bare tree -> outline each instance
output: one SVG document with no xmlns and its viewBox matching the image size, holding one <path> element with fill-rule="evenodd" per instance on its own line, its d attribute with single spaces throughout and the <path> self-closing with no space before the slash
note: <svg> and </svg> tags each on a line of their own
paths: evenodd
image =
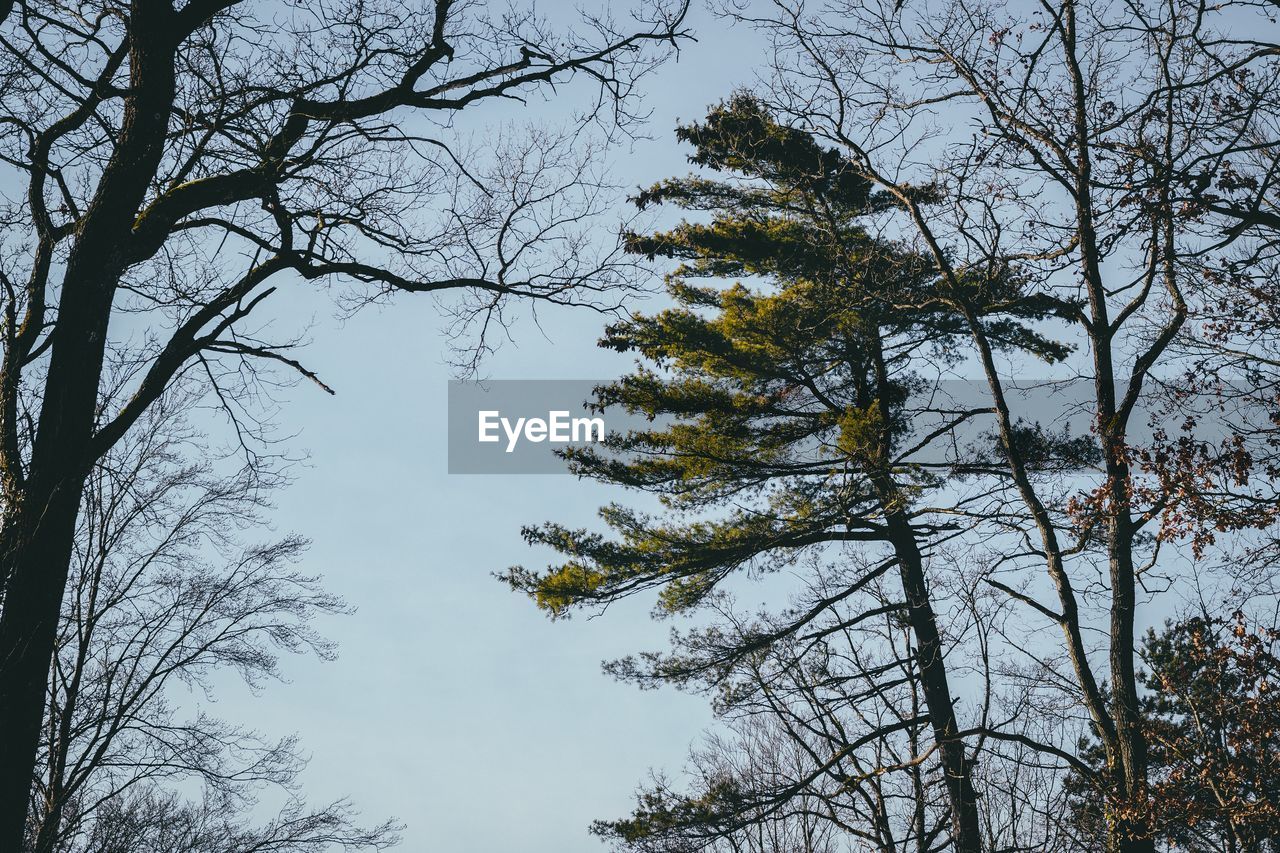
<svg viewBox="0 0 1280 853">
<path fill-rule="evenodd" d="M 802 633 L 787 633 L 787 615 L 747 615 L 726 595 L 719 596 L 715 608 L 719 617 L 711 628 L 681 637 L 673 654 L 662 659 L 669 674 L 683 660 L 689 669 L 713 645 L 753 645 L 759 652 L 734 659 L 720 677 L 689 678 L 682 686 L 710 691 L 724 728 L 691 754 L 684 789 L 659 775 L 639 792 L 636 812 L 624 820 L 597 822 L 595 832 L 618 843 L 619 848 L 656 853 L 708 850 L 752 853 L 865 851 L 908 853 L 938 849 L 947 843 L 951 816 L 944 767 L 931 731 L 911 629 L 896 603 L 900 593 L 878 578 L 865 587 L 861 605 L 843 596 L 852 570 L 816 570 L 815 586 L 795 600 L 796 612 L 811 612 L 815 602 L 828 602 Z M 663 668 L 628 660 L 612 665 L 613 671 L 643 682 Z M 761 636 L 784 635 L 769 645 L 760 644 Z"/>
<path fill-rule="evenodd" d="M 259 545 L 246 541 L 280 476 L 264 467 L 222 470 L 185 413 L 198 390 L 170 390 L 144 417 L 143 422 L 95 465 L 86 487 L 50 678 L 37 773 L 28 820 L 28 845 L 36 853 L 100 849 L 251 850 L 258 844 L 277 850 L 320 850 L 331 844 L 377 849 L 394 841 L 393 827 L 359 828 L 345 802 L 310 810 L 298 796 L 297 777 L 303 764 L 294 737 L 270 742 L 253 731 L 208 715 L 201 701 L 218 673 L 234 671 L 252 688 L 279 676 L 279 654 L 309 652 L 330 658 L 334 648 L 309 625 L 315 615 L 343 612 L 343 603 L 293 567 L 306 544 L 295 536 Z M 247 821 L 247 811 L 265 785 L 286 795 L 287 805 L 275 820 L 257 828 Z M 201 802 L 188 804 L 178 795 L 193 784 L 205 793 Z M 160 844 L 154 833 L 205 839 Z"/>
<path fill-rule="evenodd" d="M 262 851 L 306 851 L 310 853 L 327 853 L 332 850 L 377 849 L 386 845 L 389 836 L 381 830 L 363 831 L 351 829 L 349 809 L 340 803 L 315 811 L 308 811 L 300 803 L 291 802 L 275 817 L 264 825 L 248 826 L 237 822 L 238 810 L 217 799 L 208 799 L 196 804 L 186 803 L 172 793 L 144 790 L 133 792 L 104 804 L 83 843 L 65 849 L 98 853 L 147 853 L 160 850 L 187 853 L 240 853 Z"/>
<path fill-rule="evenodd" d="M 918 853 L 955 848 L 945 764 L 931 730 L 915 642 L 907 619 L 893 606 L 900 593 L 883 577 L 863 589 L 863 602 L 841 598 L 853 569 L 842 566 L 812 571 L 813 585 L 792 601 L 795 613 L 810 613 L 816 602 L 830 602 L 803 631 L 762 646 L 758 641 L 787 627 L 787 614 L 748 614 L 725 595 L 717 597 L 715 621 L 707 629 L 680 633 L 674 654 L 617 661 L 609 669 L 646 685 L 683 662 L 689 670 L 715 646 L 756 644 L 757 653 L 734 659 L 723 678 L 690 678 L 677 684 L 710 694 L 720 724 L 690 756 L 681 778 L 658 773 L 638 791 L 635 812 L 623 819 L 597 822 L 593 830 L 622 849 L 648 853 L 753 853 L 873 851 L 877 853 Z M 982 849 L 1061 851 L 1081 850 L 1072 822 L 1062 820 L 1069 805 L 1066 766 L 1046 766 L 1023 744 L 1009 742 L 978 750 L 973 783 L 982 792 L 976 802 Z M 978 693 L 993 675 L 980 655 L 971 672 Z"/>
<path fill-rule="evenodd" d="M 498 317 L 507 296 L 609 307 L 632 281 L 609 246 L 597 253 L 584 228 L 604 204 L 603 186 L 571 159 L 590 127 L 609 133 L 633 126 L 635 83 L 682 38 L 686 3 L 657 0 L 588 17 L 521 6 L 445 0 L 419 5 L 381 0 L 329 0 L 301 5 L 253 5 L 233 0 L 88 0 L 79 3 L 0 3 L 0 160 L 18 194 L 3 205 L 0 268 L 5 317 L 0 365 L 0 479 L 4 513 L 0 534 L 0 731 L 0 848 L 16 850 L 22 837 L 51 661 L 85 480 L 92 468 L 181 376 L 194 378 L 246 428 L 245 410 L 258 366 L 274 365 L 320 382 L 291 352 L 295 340 L 264 340 L 255 319 L 284 282 L 347 280 L 357 301 L 398 292 L 466 292 L 457 310 L 484 323 Z M 454 122 L 471 108 L 547 97 L 572 79 L 593 88 L 572 137 L 536 136 L 470 151 Z M 104 364 L 120 366 L 106 389 Z"/>
</svg>

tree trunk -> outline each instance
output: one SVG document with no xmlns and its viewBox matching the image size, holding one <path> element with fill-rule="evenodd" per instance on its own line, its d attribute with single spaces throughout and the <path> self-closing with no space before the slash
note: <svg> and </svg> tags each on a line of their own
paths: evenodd
<svg viewBox="0 0 1280 853">
<path fill-rule="evenodd" d="M 68 483 L 57 491 L 34 523 L 24 516 L 32 513 L 20 511 L 7 533 L 0 564 L 10 577 L 0 624 L 0 730 L 4 733 L 0 740 L 0 850 L 15 851 L 21 850 L 43 717 L 44 702 L 61 601 L 67 575 L 80 492 L 76 483 Z"/>
<path fill-rule="evenodd" d="M 1107 756 L 1117 782 L 1115 792 L 1129 816 L 1108 821 L 1108 848 L 1121 853 L 1153 853 L 1155 847 L 1149 820 L 1145 816 L 1145 791 L 1148 768 L 1146 739 L 1141 724 L 1135 665 L 1136 576 L 1132 548 L 1134 532 L 1131 511 L 1132 474 L 1127 458 L 1125 425 L 1118 414 L 1111 334 L 1107 332 L 1093 335 L 1094 367 L 1099 429 L 1107 480 L 1107 500 L 1105 504 L 1109 579 L 1111 590 L 1109 633 L 1109 656 L 1111 699 L 1110 713 L 1115 726 L 1115 754 Z M 1094 323 L 1104 328 L 1109 321 L 1101 297 L 1095 298 Z M 1095 267 L 1089 266 L 1090 275 L 1098 276 Z"/>
<path fill-rule="evenodd" d="M 119 275 L 118 251 L 108 228 L 87 229 L 69 257 L 52 348 L 28 479 L 12 505 L 0 536 L 0 575 L 9 578 L 0 615 L 0 743 L 0 851 L 20 851 L 37 756 L 52 656 L 74 542 L 77 516 L 91 459 L 96 407 L 112 301 Z"/>
<path fill-rule="evenodd" d="M 113 302 L 121 275 L 130 263 L 132 228 L 161 160 L 175 92 L 173 6 L 165 0 L 134 0 L 128 13 L 129 87 L 116 144 L 67 258 L 27 480 L 16 494 L 8 495 L 8 510 L 0 536 L 0 577 L 8 578 L 0 619 L 0 823 L 0 852 L 21 851 L 59 616 L 74 540 L 76 519 L 91 459 L 100 381 Z"/>
<path fill-rule="evenodd" d="M 1132 562 L 1130 519 L 1127 505 L 1114 509 L 1110 523 L 1112 544 L 1109 565 L 1112 594 L 1110 628 L 1113 714 L 1116 725 L 1119 768 L 1122 774 L 1121 794 L 1125 805 L 1139 809 L 1137 816 L 1117 820 L 1109 827 L 1115 848 L 1123 853 L 1154 853 L 1155 847 L 1149 820 L 1143 816 L 1148 763 L 1146 738 L 1141 726 L 1139 702 L 1136 686 L 1134 632 L 1136 604 L 1135 574 Z"/>
<path fill-rule="evenodd" d="M 966 756 L 964 741 L 958 737 L 958 726 L 944 661 L 942 644 L 923 569 L 923 558 L 908 518 L 899 511 L 888 511 L 886 518 L 890 539 L 895 551 L 908 610 L 908 617 L 916 643 L 916 657 L 924 697 L 945 777 L 952 822 L 952 839 L 956 853 L 980 853 L 982 848 L 976 796 L 972 783 L 971 765 Z"/>
<path fill-rule="evenodd" d="M 51 661 L 74 541 L 76 522 L 88 468 L 95 413 L 115 276 L 78 279 L 82 286 L 72 287 L 72 276 L 108 254 L 95 252 L 94 240 L 73 249 L 63 293 L 32 458 L 31 475 L 5 520 L 0 539 L 0 574 L 8 578 L 0 619 L 0 733 L 0 851 L 17 851 L 21 848 L 39 744 Z"/>
</svg>

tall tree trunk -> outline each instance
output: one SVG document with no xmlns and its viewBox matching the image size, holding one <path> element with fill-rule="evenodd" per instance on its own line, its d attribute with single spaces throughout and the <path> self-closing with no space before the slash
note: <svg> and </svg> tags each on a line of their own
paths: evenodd
<svg viewBox="0 0 1280 853">
<path fill-rule="evenodd" d="M 0 752 L 0 851 L 21 850 L 39 740 L 50 662 L 56 634 L 59 611 L 68 568 L 80 489 L 73 483 L 65 483 L 36 513 L 24 506 L 6 526 L 0 564 L 10 575 L 0 627 Z"/>
<path fill-rule="evenodd" d="M 90 258 L 102 258 L 91 244 L 78 247 L 68 268 L 37 435 L 33 449 L 31 475 L 0 536 L 0 573 L 9 577 L 0 620 L 0 752 L 0 851 L 19 850 L 33 781 L 50 666 L 74 541 L 76 521 L 85 483 L 114 279 L 81 279 L 82 286 L 72 286 L 73 276 L 84 269 Z"/>
<path fill-rule="evenodd" d="M 886 523 L 897 560 L 910 623 L 916 644 L 916 659 L 926 706 L 945 777 L 952 822 L 952 839 L 956 853 L 980 853 L 982 848 L 976 796 L 972 783 L 971 765 L 966 756 L 964 741 L 957 736 L 959 730 L 947 676 L 942 644 L 923 568 L 923 558 L 908 518 L 901 511 L 890 509 L 886 512 Z"/>
<path fill-rule="evenodd" d="M 908 613 L 908 620 L 916 642 L 916 658 L 925 704 L 944 773 L 951 819 L 951 836 L 955 853 L 981 853 L 982 848 L 976 796 L 972 783 L 971 765 L 966 756 L 964 742 L 958 735 L 959 729 L 947 676 L 943 648 L 923 566 L 923 557 L 910 519 L 903 510 L 903 497 L 887 465 L 892 455 L 892 428 L 886 423 L 880 428 L 876 456 L 869 478 L 884 516 L 888 540 L 894 550 Z M 878 325 L 871 324 L 867 338 L 872 343 L 872 367 L 875 379 L 874 388 L 882 393 L 890 384 Z M 872 404 L 872 388 L 864 386 L 858 390 L 858 405 L 865 410 Z"/>
<path fill-rule="evenodd" d="M 1119 853 L 1154 853 L 1155 845 L 1144 803 L 1148 769 L 1146 739 L 1141 727 L 1135 660 L 1136 581 L 1132 550 L 1134 533 L 1131 510 L 1132 473 L 1128 463 L 1126 426 L 1117 406 L 1116 371 L 1112 353 L 1113 337 L 1097 264 L 1086 258 L 1084 273 L 1095 285 L 1090 289 L 1095 331 L 1092 336 L 1098 425 L 1106 476 L 1105 522 L 1111 592 L 1109 634 L 1109 656 L 1111 699 L 1110 713 L 1115 727 L 1115 747 L 1108 759 L 1123 813 L 1108 821 L 1108 848 Z"/>
<path fill-rule="evenodd" d="M 1109 536 L 1109 571 L 1112 594 L 1110 620 L 1111 717 L 1116 729 L 1116 754 L 1108 755 L 1109 764 L 1123 773 L 1119 792 L 1123 806 L 1141 809 L 1141 797 L 1146 785 L 1146 743 L 1138 722 L 1137 688 L 1134 668 L 1135 646 L 1133 632 L 1136 602 L 1132 554 L 1132 528 L 1130 512 L 1131 477 L 1126 458 L 1125 425 L 1117 415 L 1116 372 L 1113 356 L 1113 337 L 1116 331 L 1110 317 L 1093 206 L 1092 153 L 1092 126 L 1089 111 L 1090 85 L 1080 59 L 1075 1 L 1069 0 L 1063 4 L 1061 28 L 1064 54 L 1072 85 L 1075 162 L 1076 228 L 1079 241 L 1080 269 L 1089 301 L 1097 422 L 1108 480 L 1107 529 Z M 1154 843 L 1147 820 L 1138 817 L 1124 817 L 1108 821 L 1108 847 L 1124 853 L 1154 853 Z"/>
<path fill-rule="evenodd" d="M 1109 524 L 1111 541 L 1109 567 L 1112 595 L 1110 622 L 1111 651 L 1110 656 L 1112 697 L 1119 755 L 1113 761 L 1121 772 L 1121 792 L 1124 804 L 1135 811 L 1132 816 L 1123 816 L 1112 822 L 1110 830 L 1115 848 L 1124 853 L 1154 853 L 1155 847 L 1149 820 L 1145 815 L 1145 788 L 1148 769 L 1147 745 L 1141 722 L 1136 682 L 1134 637 L 1136 609 L 1136 586 L 1132 555 L 1131 521 L 1127 503 L 1113 508 Z M 1127 465 L 1124 481 L 1128 482 Z"/>
<path fill-rule="evenodd" d="M 0 852 L 21 851 L 59 616 L 72 552 L 78 511 L 91 458 L 97 402 L 112 306 L 119 280 L 128 265 L 132 227 L 160 163 L 175 90 L 173 5 L 165 0 L 133 0 L 128 23 L 130 81 L 116 145 L 105 168 L 67 260 L 27 480 L 18 494 L 11 496 L 0 539 L 0 577 L 8 578 L 0 618 L 0 817 Z"/>
</svg>

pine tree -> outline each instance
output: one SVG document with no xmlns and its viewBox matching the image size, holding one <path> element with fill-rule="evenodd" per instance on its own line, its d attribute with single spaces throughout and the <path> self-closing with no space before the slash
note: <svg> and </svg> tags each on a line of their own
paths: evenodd
<svg viewBox="0 0 1280 853">
<path fill-rule="evenodd" d="M 1174 850 L 1266 853 L 1280 849 L 1280 689 L 1280 629 L 1252 625 L 1239 610 L 1229 619 L 1207 615 L 1166 623 L 1160 631 L 1148 631 L 1140 649 L 1144 667 L 1137 676 L 1143 690 L 1141 723 L 1150 747 L 1149 808 L 1157 835 Z M 1106 812 L 1096 790 L 1076 772 L 1068 781 L 1076 824 L 1083 836 L 1102 837 Z M 1087 739 L 1082 752 L 1100 775 L 1105 763 L 1105 752 L 1096 739 Z"/>
<path fill-rule="evenodd" d="M 853 162 L 799 130 L 781 125 L 748 95 L 738 95 L 712 110 L 705 122 L 678 128 L 677 136 L 695 148 L 690 162 L 719 175 L 666 180 L 639 194 L 638 205 L 672 204 L 699 217 L 662 232 L 628 237 L 631 252 L 680 262 L 667 280 L 674 307 L 650 316 L 639 315 L 609 327 L 600 345 L 640 357 L 637 371 L 597 391 L 596 405 L 644 414 L 654 426 L 611 437 L 602 452 L 584 447 L 565 453 L 575 473 L 661 496 L 664 512 L 650 516 L 614 503 L 601 511 L 615 538 L 551 524 L 525 530 L 529 541 L 558 549 L 567 560 L 543 573 L 513 568 L 504 577 L 554 615 L 654 588 L 666 613 L 688 612 L 711 600 L 722 581 L 736 572 L 794 566 L 804 551 L 858 548 L 879 557 L 843 588 L 745 636 L 711 630 L 685 640 L 677 653 L 621 663 L 616 672 L 639 680 L 716 683 L 744 658 L 811 625 L 835 604 L 853 600 L 875 580 L 896 568 L 902 599 L 890 605 L 913 634 L 912 667 L 920 685 L 949 803 L 952 842 L 957 851 L 981 850 L 977 803 L 968 755 L 948 681 L 944 639 L 931 601 L 927 565 L 939 542 L 955 533 L 955 524 L 927 504 L 981 461 L 936 460 L 930 446 L 981 413 L 921 402 L 938 367 L 958 359 L 969 332 L 927 256 L 872 232 L 877 216 L 895 204 L 861 175 Z M 964 295 L 998 344 L 1053 361 L 1067 349 L 1033 332 L 1022 321 L 1042 317 L 1045 309 L 1021 294 L 1015 270 L 989 272 Z M 918 197 L 932 202 L 933 189 L 921 186 Z"/>
</svg>

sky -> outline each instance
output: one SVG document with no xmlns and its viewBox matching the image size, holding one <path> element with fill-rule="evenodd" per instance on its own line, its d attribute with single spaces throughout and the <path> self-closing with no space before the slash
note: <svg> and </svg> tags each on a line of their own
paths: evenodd
<svg viewBox="0 0 1280 853">
<path fill-rule="evenodd" d="M 711 720 L 705 699 L 666 691 L 639 691 L 602 675 L 600 661 L 663 645 L 671 625 L 650 620 L 651 600 L 629 601 L 598 618 L 552 622 L 491 575 L 517 562 L 541 567 L 551 555 L 532 551 L 520 537 L 520 525 L 554 519 L 573 526 L 593 524 L 596 507 L 619 495 L 569 476 L 451 476 L 446 473 L 446 387 L 452 376 L 439 310 L 426 298 L 406 298 L 341 319 L 326 296 L 294 290 L 289 311 L 298 318 L 313 318 L 305 360 L 337 393 L 332 398 L 306 382 L 286 392 L 278 424 L 309 457 L 271 515 L 278 531 L 304 534 L 313 544 L 303 566 L 357 609 L 353 615 L 327 618 L 317 626 L 341 647 L 335 663 L 296 658 L 283 662 L 289 683 L 266 685 L 257 695 L 226 685 L 213 712 L 273 735 L 297 734 L 312 759 L 302 778 L 308 798 L 316 804 L 347 795 L 371 823 L 393 816 L 406 823 L 402 851 L 570 853 L 605 849 L 586 832 L 592 819 L 624 816 L 649 768 L 679 770 L 687 750 Z M 750 81 L 764 47 L 752 33 L 728 27 L 699 10 L 691 23 L 699 40 L 646 82 L 652 138 L 614 157 L 615 177 L 632 186 L 688 171 L 685 155 L 670 133 L 677 120 L 695 120 L 735 87 Z M 481 365 L 483 376 L 505 379 L 609 378 L 625 372 L 631 360 L 594 347 L 606 320 L 594 312 L 553 308 L 514 324 L 510 342 Z"/>
<path fill-rule="evenodd" d="M 624 817 L 632 807 L 633 793 L 653 769 L 678 775 L 689 749 L 713 723 L 705 697 L 619 685 L 601 672 L 600 662 L 664 646 L 672 625 L 651 619 L 652 598 L 642 596 L 614 605 L 604 615 L 553 622 L 492 576 L 516 563 L 541 568 L 554 555 L 533 550 L 521 539 L 521 526 L 551 520 L 573 527 L 596 525 L 596 508 L 612 500 L 638 498 L 568 476 L 448 475 L 446 390 L 454 372 L 440 308 L 428 298 L 408 296 L 343 317 L 325 290 L 293 281 L 280 293 L 286 330 L 311 323 L 302 361 L 337 392 L 332 397 L 306 382 L 283 392 L 277 423 L 294 451 L 308 454 L 271 514 L 276 534 L 299 533 L 313 543 L 302 567 L 355 608 L 352 614 L 325 618 L 316 626 L 340 648 L 333 663 L 298 656 L 282 663 L 289 680 L 251 692 L 230 681 L 220 684 L 214 713 L 276 737 L 296 734 L 311 760 L 300 781 L 313 805 L 348 797 L 370 825 L 392 817 L 404 823 L 402 850 L 450 853 L 585 853 L 604 849 L 587 831 L 592 820 Z M 672 138 L 676 122 L 696 120 L 738 86 L 752 82 L 767 51 L 759 36 L 714 18 L 698 3 L 690 23 L 698 40 L 644 82 L 643 103 L 652 110 L 647 139 L 613 153 L 611 178 L 638 187 L 688 170 L 687 151 Z M 508 341 L 480 365 L 480 375 L 493 379 L 609 379 L 630 369 L 630 357 L 595 347 L 607 318 L 589 310 L 542 307 L 536 322 L 519 310 Z M 574 101 L 532 102 L 466 116 L 482 140 L 486 122 L 556 121 Z M 1044 376 L 1038 363 L 1022 374 L 1016 357 L 1005 372 L 1023 379 Z M 750 588 L 750 596 L 778 598 L 780 586 Z M 1155 622 L 1167 613 L 1148 608 L 1142 617 Z M 1047 624 L 1040 629 L 1056 645 L 1059 632 Z M 744 610 L 757 602 L 742 594 Z"/>
</svg>

